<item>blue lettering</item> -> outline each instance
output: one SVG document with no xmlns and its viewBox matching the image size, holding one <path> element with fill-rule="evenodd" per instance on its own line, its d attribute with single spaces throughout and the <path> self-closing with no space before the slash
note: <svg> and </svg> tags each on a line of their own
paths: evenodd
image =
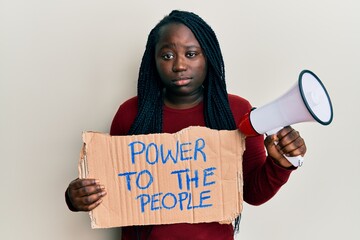
<svg viewBox="0 0 360 240">
<path fill-rule="evenodd" d="M 172 193 L 168 192 L 170 193 L 165 194 L 163 198 L 162 199 L 162 206 L 167 209 L 171 209 L 175 207 L 177 203 L 177 201 L 176 196 Z M 169 196 L 173 198 L 173 204 L 174 205 L 170 206 L 165 205 L 165 200 L 167 197 L 168 196 Z"/>
<path fill-rule="evenodd" d="M 182 143 L 180 146 L 180 153 L 181 157 L 179 158 L 183 161 L 190 160 L 193 158 L 191 157 L 186 157 L 185 155 L 186 153 L 191 151 L 191 147 L 190 149 L 185 149 L 184 150 L 185 146 L 190 145 L 192 144 L 189 142 L 185 142 L 187 143 Z"/>
<path fill-rule="evenodd" d="M 155 143 L 151 143 L 147 146 L 146 151 L 146 162 L 150 164 L 151 165 L 153 165 L 157 163 L 158 161 L 158 148 L 156 144 Z M 151 147 L 154 147 L 155 151 L 154 157 L 155 159 L 152 163 L 150 159 L 149 159 L 151 155 Z"/>
<path fill-rule="evenodd" d="M 138 157 L 137 155 L 145 154 L 145 158 L 147 163 L 151 165 L 155 165 L 155 164 L 159 163 L 159 157 L 161 157 L 162 164 L 166 164 L 170 159 L 175 165 L 178 161 L 180 157 L 180 161 L 186 161 L 194 159 L 195 160 L 202 157 L 203 161 L 206 162 L 206 155 L 204 151 L 205 145 L 205 140 L 201 138 L 195 139 L 194 149 L 191 148 L 192 142 L 179 143 L 179 141 L 176 141 L 175 149 L 165 149 L 163 144 L 158 145 L 154 142 L 147 144 L 143 142 L 139 141 L 135 141 L 128 144 L 130 151 L 130 159 L 132 164 L 135 164 L 135 158 Z"/>
<path fill-rule="evenodd" d="M 172 151 L 171 149 L 168 149 L 167 154 L 164 158 L 164 148 L 162 144 L 161 143 L 160 150 L 162 161 L 163 165 L 164 164 L 169 160 L 167 159 L 172 159 L 172 162 L 173 160 L 174 164 L 176 164 L 178 160 L 179 150 L 179 140 L 178 142 L 177 140 L 176 145 L 175 157 L 173 156 Z"/>
<path fill-rule="evenodd" d="M 180 192 L 179 194 L 178 192 L 179 200 L 179 207 L 182 212 L 183 209 L 183 201 L 187 199 L 189 194 L 188 192 Z"/>
<path fill-rule="evenodd" d="M 159 197 L 160 197 L 161 194 L 162 196 L 162 192 L 154 194 L 153 194 L 151 198 L 151 209 L 152 211 L 156 210 L 161 209 L 161 206 L 153 206 L 157 203 L 160 203 Z"/>
<path fill-rule="evenodd" d="M 118 176 L 124 176 L 126 177 L 127 187 L 128 190 L 131 191 L 131 183 L 130 183 L 131 181 L 130 176 L 136 174 L 136 172 L 127 172 L 123 173 L 119 173 Z"/>
<path fill-rule="evenodd" d="M 202 154 L 204 162 L 206 162 L 206 155 L 203 151 L 204 147 L 205 147 L 205 143 L 204 139 L 200 138 L 196 140 L 195 143 L 194 155 L 194 159 L 197 160 L 198 156 L 198 152 L 200 152 Z"/>
<path fill-rule="evenodd" d="M 136 184 L 138 188 L 143 190 L 148 188 L 151 184 L 153 181 L 153 177 L 151 173 L 147 170 L 145 170 L 141 171 L 138 175 L 136 180 Z M 143 174 L 147 174 L 149 177 L 148 183 L 146 184 L 144 185 L 146 186 L 140 186 L 140 178 Z"/>
<path fill-rule="evenodd" d="M 138 155 L 144 152 L 145 148 L 145 144 L 143 142 L 139 141 L 134 141 L 136 142 L 133 142 L 129 144 L 131 153 L 131 160 L 132 164 L 135 164 L 135 155 Z M 135 147 L 134 145 L 136 144 L 140 144 L 141 148 L 140 149 L 142 150 L 136 151 L 135 152 Z"/>
<path fill-rule="evenodd" d="M 179 189 L 182 190 L 182 180 L 181 173 L 185 173 L 184 172 L 186 173 L 190 171 L 189 169 L 183 169 L 185 170 L 180 170 L 172 171 L 171 174 L 177 174 L 178 176 L 178 181 Z"/>
<path fill-rule="evenodd" d="M 199 183 L 198 170 L 194 170 L 194 175 L 196 175 L 192 178 L 191 179 L 190 174 L 186 173 L 186 178 L 187 190 L 190 190 L 191 186 L 191 182 L 195 182 L 195 188 L 198 188 Z"/>
<path fill-rule="evenodd" d="M 191 206 L 192 202 L 192 193 L 189 193 L 188 203 L 187 206 L 187 210 L 190 210 L 194 207 Z"/>
<path fill-rule="evenodd" d="M 214 170 L 216 170 L 216 168 L 214 167 L 209 167 L 211 168 L 204 169 L 203 173 L 204 173 L 203 187 L 204 186 L 208 186 L 216 183 L 215 182 L 215 181 L 208 182 L 207 179 L 208 176 L 213 176 L 214 174 Z"/>
<path fill-rule="evenodd" d="M 181 192 L 176 195 L 171 192 L 166 193 L 165 195 L 161 192 L 152 195 L 146 194 L 142 194 L 135 198 L 139 200 L 140 208 L 143 214 L 147 205 L 148 205 L 147 209 L 150 211 L 156 211 L 162 209 L 170 210 L 176 208 L 177 208 L 181 211 L 185 210 L 184 205 L 187 200 L 186 206 L 186 210 L 189 210 L 199 208 L 207 208 L 213 206 L 213 204 L 209 203 L 211 196 L 210 197 L 211 191 L 208 190 L 200 192 L 198 196 L 193 201 L 193 195 L 189 192 Z M 193 204 L 197 203 L 197 205 Z"/>
<path fill-rule="evenodd" d="M 142 194 L 140 195 L 135 199 L 139 199 L 140 197 L 140 202 L 141 210 L 142 214 L 145 210 L 145 205 L 149 203 L 150 202 L 150 198 L 149 194 Z M 146 198 L 146 200 L 143 199 Z"/>
<path fill-rule="evenodd" d="M 207 191 L 202 191 L 200 194 L 200 200 L 199 207 L 202 208 L 210 207 L 213 205 L 211 204 L 204 204 L 204 201 L 208 199 L 210 199 L 211 196 L 207 195 L 204 194 L 210 194 L 211 191 L 209 190 L 205 190 Z"/>
</svg>

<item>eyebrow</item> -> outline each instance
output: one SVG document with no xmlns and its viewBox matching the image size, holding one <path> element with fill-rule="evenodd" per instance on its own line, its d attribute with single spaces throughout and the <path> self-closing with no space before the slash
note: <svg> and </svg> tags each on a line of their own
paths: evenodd
<svg viewBox="0 0 360 240">
<path fill-rule="evenodd" d="M 174 44 L 170 44 L 166 43 L 162 45 L 159 47 L 159 50 L 166 48 L 172 48 L 176 45 Z"/>
<path fill-rule="evenodd" d="M 159 47 L 159 50 L 161 50 L 165 48 L 174 48 L 176 45 L 172 43 L 167 43 L 163 44 L 163 45 Z M 181 46 L 188 49 L 191 48 L 196 48 L 203 49 L 198 45 L 190 45 L 186 46 Z"/>
</svg>

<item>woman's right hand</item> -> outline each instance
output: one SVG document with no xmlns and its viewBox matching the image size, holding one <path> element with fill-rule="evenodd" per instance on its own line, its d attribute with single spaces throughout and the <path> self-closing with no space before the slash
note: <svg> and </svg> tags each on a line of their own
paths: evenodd
<svg viewBox="0 0 360 240">
<path fill-rule="evenodd" d="M 72 208 L 77 211 L 90 211 L 97 207 L 102 201 L 102 198 L 106 195 L 106 191 L 104 186 L 100 184 L 98 180 L 94 179 L 74 179 L 69 185 L 66 193 L 69 200 Z"/>
</svg>

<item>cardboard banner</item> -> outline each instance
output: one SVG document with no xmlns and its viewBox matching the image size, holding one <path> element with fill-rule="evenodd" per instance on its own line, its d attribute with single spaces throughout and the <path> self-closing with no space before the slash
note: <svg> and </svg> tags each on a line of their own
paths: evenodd
<svg viewBox="0 0 360 240">
<path fill-rule="evenodd" d="M 214 130 L 204 127 L 190 127 L 174 134 L 156 134 L 125 136 L 112 136 L 103 133 L 83 132 L 83 146 L 79 163 L 79 178 L 97 178 L 104 185 L 107 191 L 102 203 L 90 213 L 91 223 L 92 228 L 104 228 L 135 225 L 147 225 L 181 223 L 219 222 L 224 223 L 231 223 L 242 211 L 242 157 L 244 149 L 244 136 L 238 131 Z"/>
</svg>

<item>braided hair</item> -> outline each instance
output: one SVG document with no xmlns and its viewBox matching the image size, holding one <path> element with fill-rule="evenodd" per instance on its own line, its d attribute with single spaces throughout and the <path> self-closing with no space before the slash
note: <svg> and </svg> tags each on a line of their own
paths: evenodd
<svg viewBox="0 0 360 240">
<path fill-rule="evenodd" d="M 223 129 L 230 130 L 236 129 L 235 123 L 228 101 L 228 97 L 226 89 L 224 63 L 218 40 L 214 32 L 208 24 L 196 14 L 189 12 L 174 10 L 169 15 L 164 17 L 151 31 L 149 35 L 139 71 L 137 95 L 138 97 L 138 113 L 136 118 L 130 129 L 129 134 L 137 134 L 158 133 L 162 133 L 162 120 L 163 96 L 162 85 L 156 68 L 155 57 L 155 47 L 159 38 L 159 31 L 161 27 L 170 23 L 180 23 L 185 25 L 192 31 L 202 48 L 208 63 L 208 71 L 207 76 L 203 84 L 204 88 L 204 113 L 206 126 L 210 128 L 219 130 Z"/>
<path fill-rule="evenodd" d="M 212 129 L 223 130 L 233 130 L 237 128 L 228 101 L 228 95 L 226 89 L 224 63 L 219 43 L 214 31 L 204 20 L 194 13 L 183 11 L 175 10 L 163 18 L 151 31 L 148 37 L 146 47 L 139 70 L 137 94 L 138 98 L 138 113 L 128 133 L 129 134 L 137 134 L 162 133 L 163 105 L 163 88 L 156 66 L 155 57 L 155 47 L 159 39 L 159 30 L 164 26 L 171 23 L 181 23 L 188 27 L 193 33 L 200 45 L 207 60 L 208 66 L 208 70 L 204 84 L 204 116 L 206 126 Z M 238 230 L 240 217 L 235 220 L 235 229 Z"/>
</svg>

